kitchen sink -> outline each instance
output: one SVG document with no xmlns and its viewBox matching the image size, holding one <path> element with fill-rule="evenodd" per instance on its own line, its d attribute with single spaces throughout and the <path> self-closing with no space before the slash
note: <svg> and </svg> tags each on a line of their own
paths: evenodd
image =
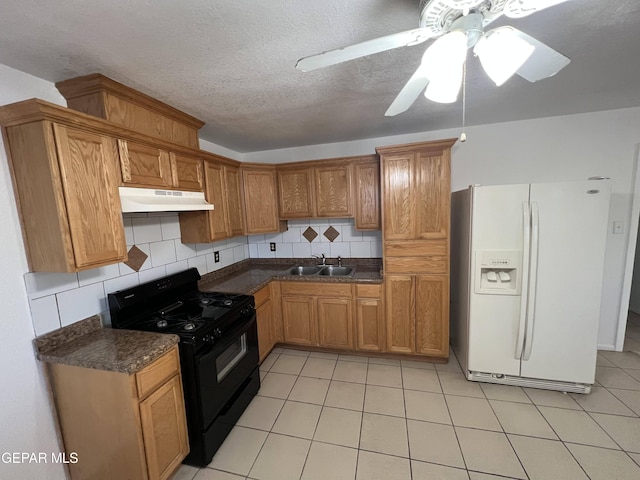
<svg viewBox="0 0 640 480">
<path fill-rule="evenodd" d="M 314 275 L 321 271 L 323 267 L 319 266 L 294 266 L 289 269 L 288 273 L 291 275 L 297 275 L 301 276 Z"/>
<path fill-rule="evenodd" d="M 327 266 L 320 265 L 316 266 L 300 265 L 291 267 L 288 271 L 288 275 L 307 276 L 314 276 L 318 275 L 327 276 L 341 276 L 339 277 L 349 276 L 353 274 L 355 270 L 355 266 L 343 266 L 325 265 Z"/>
<path fill-rule="evenodd" d="M 319 275 L 330 276 L 348 276 L 353 273 L 354 267 L 348 266 L 325 266 L 319 273 Z"/>
</svg>

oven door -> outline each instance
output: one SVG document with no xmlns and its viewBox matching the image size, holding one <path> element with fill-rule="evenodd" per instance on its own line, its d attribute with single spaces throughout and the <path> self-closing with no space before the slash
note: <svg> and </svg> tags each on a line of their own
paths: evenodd
<svg viewBox="0 0 640 480">
<path fill-rule="evenodd" d="M 249 318 L 243 319 L 241 323 L 223 333 L 222 337 L 215 343 L 196 353 L 194 361 L 196 378 L 198 385 L 202 424 L 201 429 L 206 430 L 229 400 L 257 366 L 259 359 L 257 337 L 256 319 L 254 314 Z"/>
</svg>

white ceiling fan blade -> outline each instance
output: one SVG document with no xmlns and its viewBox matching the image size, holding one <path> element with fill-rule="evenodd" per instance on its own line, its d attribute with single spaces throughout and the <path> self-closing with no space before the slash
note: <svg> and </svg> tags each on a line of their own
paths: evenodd
<svg viewBox="0 0 640 480">
<path fill-rule="evenodd" d="M 295 68 L 304 72 L 341 63 L 365 56 L 401 47 L 415 45 L 424 42 L 433 36 L 425 27 L 416 29 L 397 33 L 352 45 L 338 49 L 325 52 L 300 59 L 297 63 Z"/>
<path fill-rule="evenodd" d="M 521 77 L 531 82 L 535 82 L 552 76 L 556 74 L 570 63 L 570 59 L 545 44 L 526 34 L 516 29 L 513 29 L 517 36 L 535 47 L 534 51 L 529 58 L 516 72 Z"/>
<path fill-rule="evenodd" d="M 399 93 L 393 102 L 385 113 L 385 116 L 394 116 L 404 112 L 411 107 L 411 106 L 426 87 L 429 81 L 426 75 L 426 70 L 423 64 L 421 64 Z"/>
<path fill-rule="evenodd" d="M 513 18 L 521 18 L 550 7 L 569 1 L 570 0 L 508 0 L 504 7 L 503 13 L 508 17 Z"/>
</svg>

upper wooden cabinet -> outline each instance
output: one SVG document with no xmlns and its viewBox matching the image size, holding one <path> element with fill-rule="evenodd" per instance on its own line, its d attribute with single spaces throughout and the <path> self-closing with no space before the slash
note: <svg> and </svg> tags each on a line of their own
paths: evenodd
<svg viewBox="0 0 640 480">
<path fill-rule="evenodd" d="M 127 260 L 127 253 L 118 187 L 120 180 L 116 139 L 89 130 L 61 125 L 47 120 L 41 120 L 7 126 L 6 131 L 7 149 L 10 159 L 30 271 L 73 272 Z"/>
<path fill-rule="evenodd" d="M 313 172 L 315 180 L 316 215 L 319 217 L 330 217 L 332 218 L 352 216 L 352 206 L 353 202 L 352 193 L 352 168 L 350 164 L 342 165 L 332 165 L 331 164 L 314 167 Z"/>
<path fill-rule="evenodd" d="M 380 211 L 380 163 L 377 156 L 372 156 L 367 160 L 354 163 L 353 167 L 354 171 L 355 195 L 355 228 L 358 230 L 381 230 Z"/>
<path fill-rule="evenodd" d="M 242 164 L 240 170 L 242 178 L 241 182 L 245 216 L 245 234 L 256 234 L 271 233 L 286 230 L 286 222 L 279 219 L 278 214 L 278 204 L 276 166 L 252 164 Z"/>
<path fill-rule="evenodd" d="M 277 171 L 279 199 L 279 216 L 284 219 L 295 218 L 310 218 L 315 216 L 315 204 L 314 191 L 313 170 L 308 167 L 279 167 Z"/>
<path fill-rule="evenodd" d="M 181 190 L 203 191 L 203 163 L 202 159 L 172 152 L 170 152 L 173 182 L 173 186 Z"/>
<path fill-rule="evenodd" d="M 154 147 L 124 140 L 118 140 L 118 144 L 122 177 L 122 183 L 140 186 L 149 186 L 170 188 L 174 186 L 173 181 L 173 171 L 171 163 L 171 159 L 168 151 Z"/>
</svg>

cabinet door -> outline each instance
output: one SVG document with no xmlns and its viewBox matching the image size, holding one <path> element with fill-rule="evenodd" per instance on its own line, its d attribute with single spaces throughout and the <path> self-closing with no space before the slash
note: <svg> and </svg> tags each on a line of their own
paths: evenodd
<svg viewBox="0 0 640 480">
<path fill-rule="evenodd" d="M 449 277 L 445 275 L 422 275 L 415 278 L 415 306 L 416 328 L 416 353 L 444 357 L 448 357 L 449 319 Z"/>
<path fill-rule="evenodd" d="M 144 441 L 144 446 L 150 480 L 169 478 L 189 451 L 184 404 L 180 376 L 178 373 L 148 397 L 140 403 L 140 416 Z"/>
<path fill-rule="evenodd" d="M 214 205 L 214 210 L 208 211 L 209 220 L 210 240 L 218 240 L 228 238 L 230 234 L 228 227 L 228 212 L 225 192 L 224 173 L 224 168 L 222 165 L 210 162 L 204 162 L 206 190 L 206 199 Z"/>
<path fill-rule="evenodd" d="M 275 169 L 243 169 L 242 170 L 246 226 L 246 234 L 258 234 L 276 232 L 280 231 L 280 221 L 278 217 L 278 203 L 276 177 Z"/>
<path fill-rule="evenodd" d="M 398 275 L 385 276 L 385 297 L 386 313 L 385 317 L 387 329 L 386 350 L 390 352 L 407 353 L 411 353 L 415 352 L 415 320 L 414 307 L 415 293 L 412 276 Z"/>
<path fill-rule="evenodd" d="M 118 177 L 116 143 L 114 139 L 108 137 L 54 124 L 54 132 L 66 207 L 76 269 L 89 268 L 125 260 L 127 256 L 123 222 L 118 187 L 120 182 Z"/>
<path fill-rule="evenodd" d="M 383 171 L 383 206 L 384 240 L 408 240 L 413 238 L 414 210 L 412 189 L 413 183 L 413 175 L 414 153 L 382 157 Z"/>
<path fill-rule="evenodd" d="M 277 171 L 279 194 L 279 202 L 280 218 L 312 218 L 315 214 L 313 191 L 314 187 L 312 179 L 313 171 L 309 168 L 282 168 Z"/>
<path fill-rule="evenodd" d="M 380 217 L 380 190 L 379 161 L 374 162 L 356 164 L 354 168 L 355 194 L 355 228 L 359 230 L 381 230 Z"/>
<path fill-rule="evenodd" d="M 384 345 L 384 327 L 382 305 L 381 299 L 371 298 L 360 298 L 356 300 L 357 350 L 376 351 L 383 351 Z"/>
<path fill-rule="evenodd" d="M 417 152 L 415 160 L 413 196 L 415 194 L 415 232 L 413 238 L 418 239 L 424 239 L 447 238 L 449 230 L 450 204 L 450 175 L 449 154 L 448 150 L 444 152 Z"/>
<path fill-rule="evenodd" d="M 274 338 L 273 315 L 272 304 L 271 300 L 268 300 L 256 309 L 256 313 L 258 337 L 259 361 L 261 362 L 265 359 L 272 349 L 275 342 Z"/>
<path fill-rule="evenodd" d="M 172 165 L 173 175 L 173 185 L 182 190 L 203 191 L 203 160 L 179 154 L 170 153 Z"/>
<path fill-rule="evenodd" d="M 331 217 L 331 218 L 352 216 L 351 165 L 336 166 L 316 167 L 314 170 L 316 202 L 316 213 L 318 217 Z"/>
<path fill-rule="evenodd" d="M 153 147 L 123 140 L 118 140 L 122 178 L 123 183 L 128 184 L 161 187 L 171 187 L 173 183 L 170 157 L 167 151 Z"/>
<path fill-rule="evenodd" d="M 319 297 L 317 300 L 319 346 L 334 348 L 349 349 L 354 349 L 352 311 L 353 307 L 351 299 L 341 298 L 327 298 Z"/>
<path fill-rule="evenodd" d="M 282 296 L 282 315 L 284 335 L 284 343 L 307 345 L 317 345 L 315 303 L 313 297 L 293 296 Z"/>
<path fill-rule="evenodd" d="M 238 236 L 244 234 L 244 224 L 240 182 L 241 181 L 239 168 L 230 166 L 224 166 L 225 174 L 226 192 L 228 225 L 230 236 Z"/>
</svg>

